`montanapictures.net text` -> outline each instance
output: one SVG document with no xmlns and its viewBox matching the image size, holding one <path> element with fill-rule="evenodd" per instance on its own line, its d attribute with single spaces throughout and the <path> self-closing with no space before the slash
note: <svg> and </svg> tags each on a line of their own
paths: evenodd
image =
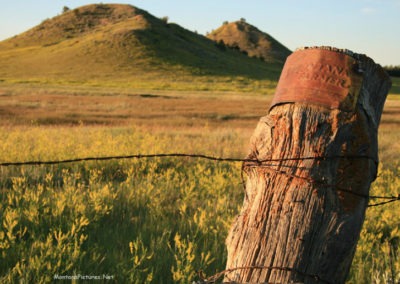
<svg viewBox="0 0 400 284">
<path fill-rule="evenodd" d="M 61 275 L 55 274 L 53 278 L 55 279 L 53 280 L 114 280 L 114 275 L 105 275 L 107 274 L 99 275 L 83 275 L 79 274 L 75 275 Z"/>
</svg>

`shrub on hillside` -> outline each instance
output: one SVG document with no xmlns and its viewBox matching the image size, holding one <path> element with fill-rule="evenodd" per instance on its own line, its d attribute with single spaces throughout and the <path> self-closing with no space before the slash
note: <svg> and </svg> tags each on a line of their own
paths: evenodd
<svg viewBox="0 0 400 284">
<path fill-rule="evenodd" d="M 391 65 L 389 66 L 385 66 L 384 68 L 387 73 L 391 76 L 396 77 L 400 77 L 400 66 L 395 66 Z"/>
</svg>

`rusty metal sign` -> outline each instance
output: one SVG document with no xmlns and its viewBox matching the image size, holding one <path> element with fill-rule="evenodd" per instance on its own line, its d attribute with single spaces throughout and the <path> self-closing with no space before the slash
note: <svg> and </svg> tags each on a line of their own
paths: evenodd
<svg viewBox="0 0 400 284">
<path fill-rule="evenodd" d="M 280 77 L 276 92 L 272 102 L 271 108 L 279 104 L 296 102 L 314 104 L 324 106 L 331 109 L 340 109 L 346 111 L 350 111 L 354 110 L 360 90 L 362 82 L 362 76 L 359 63 L 355 58 L 345 53 L 332 50 L 313 48 L 300 50 L 295 52 L 288 57 Z"/>
</svg>

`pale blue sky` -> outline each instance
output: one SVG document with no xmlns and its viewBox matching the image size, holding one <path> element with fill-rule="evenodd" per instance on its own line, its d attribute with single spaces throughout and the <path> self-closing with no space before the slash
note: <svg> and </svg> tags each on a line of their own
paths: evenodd
<svg viewBox="0 0 400 284">
<path fill-rule="evenodd" d="M 130 4 L 145 10 L 158 17 L 168 16 L 170 21 L 178 24 L 188 29 L 203 34 L 217 28 L 225 21 L 234 21 L 244 17 L 247 22 L 256 26 L 261 30 L 267 32 L 291 50 L 301 46 L 329 45 L 341 48 L 347 48 L 359 53 L 365 53 L 379 63 L 383 65 L 400 65 L 400 0 L 275 0 L 231 0 L 227 1 L 217 0 L 200 0 L 195 1 L 183 0 L 109 0 L 102 3 L 119 3 Z M 22 32 L 40 23 L 44 20 L 60 14 L 63 6 L 75 8 L 83 5 L 100 2 L 83 0 L 12 0 L 0 0 L 0 41 Z"/>
</svg>

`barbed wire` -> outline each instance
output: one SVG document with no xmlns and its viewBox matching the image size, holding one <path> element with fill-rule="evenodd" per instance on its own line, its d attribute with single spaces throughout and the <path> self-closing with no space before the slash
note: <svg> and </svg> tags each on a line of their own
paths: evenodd
<svg viewBox="0 0 400 284">
<path fill-rule="evenodd" d="M 296 157 L 290 158 L 268 159 L 260 160 L 256 159 L 238 158 L 230 158 L 218 157 L 209 155 L 201 154 L 173 153 L 159 153 L 157 154 L 144 154 L 122 155 L 113 156 L 93 157 L 88 157 L 68 159 L 61 160 L 43 161 L 38 160 L 15 162 L 1 162 L 0 166 L 13 166 L 36 165 L 45 165 L 60 164 L 80 162 L 87 161 L 101 161 L 110 160 L 133 159 L 165 157 L 179 157 L 198 158 L 210 160 L 214 161 L 229 162 L 252 162 L 257 163 L 261 165 L 266 162 L 278 162 L 293 161 L 316 160 L 346 159 L 368 159 L 372 160 L 376 162 L 374 158 L 368 156 L 362 155 L 346 155 L 318 156 Z"/>
<path fill-rule="evenodd" d="M 358 193 L 348 189 L 341 188 L 336 185 L 326 183 L 314 180 L 309 177 L 302 177 L 280 170 L 272 168 L 275 167 L 283 168 L 310 169 L 305 167 L 298 167 L 280 164 L 272 164 L 275 162 L 300 161 L 313 160 L 317 160 L 321 161 L 325 160 L 342 159 L 366 159 L 374 161 L 377 165 L 378 162 L 373 158 L 365 155 L 342 155 L 320 156 L 295 157 L 272 159 L 263 159 L 263 160 L 244 158 L 227 158 L 201 154 L 173 153 L 160 153 L 156 154 L 143 154 L 123 155 L 111 156 L 74 158 L 70 159 L 41 161 L 37 160 L 14 162 L 1 162 L 0 167 L 23 166 L 28 166 L 51 165 L 72 163 L 92 161 L 122 160 L 125 159 L 140 159 L 163 158 L 193 158 L 202 159 L 219 162 L 230 162 L 234 163 L 239 162 L 243 163 L 242 166 L 241 176 L 243 187 L 245 188 L 243 173 L 245 167 L 245 163 L 253 163 L 248 167 L 260 167 L 269 168 L 273 171 L 290 177 L 303 179 L 313 184 L 317 184 L 324 187 L 331 187 L 339 191 L 351 194 L 362 198 L 371 199 L 386 199 L 386 201 L 376 203 L 368 205 L 368 207 L 375 207 L 391 203 L 396 201 L 400 201 L 400 194 L 397 196 L 375 196 Z"/>
</svg>

